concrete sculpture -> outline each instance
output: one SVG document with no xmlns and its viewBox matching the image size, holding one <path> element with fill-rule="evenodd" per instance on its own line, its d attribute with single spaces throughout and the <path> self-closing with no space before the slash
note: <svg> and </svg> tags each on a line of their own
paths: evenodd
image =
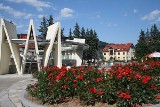
<svg viewBox="0 0 160 107">
<path fill-rule="evenodd" d="M 17 39 L 17 37 L 16 26 L 14 24 L 3 19 L 1 19 L 0 34 L 0 74 L 4 74 L 8 73 L 9 69 L 9 63 L 11 54 L 11 52 L 15 63 L 15 64 L 18 74 L 21 74 L 20 67 L 21 63 L 19 51 L 18 44 L 15 43 L 11 40 L 13 39 Z"/>
<path fill-rule="evenodd" d="M 40 65 L 41 67 L 40 63 L 39 54 L 38 46 L 36 38 L 36 36 L 34 28 L 33 20 L 31 18 L 29 25 L 27 37 L 25 45 L 24 54 L 22 60 L 21 72 L 23 73 L 25 69 L 27 55 L 29 44 L 33 42 L 35 46 L 36 57 L 37 61 L 38 71 L 40 71 Z"/>
<path fill-rule="evenodd" d="M 3 19 L 1 19 L 0 32 L 0 74 L 7 74 L 9 70 L 9 63 L 11 55 L 12 54 L 16 68 L 17 71 L 19 75 L 23 74 L 25 67 L 25 63 L 26 61 L 29 44 L 32 43 L 35 45 L 36 58 L 38 67 L 38 70 L 40 70 L 42 64 L 43 64 L 42 66 L 47 66 L 50 58 L 50 55 L 53 54 L 54 56 L 54 65 L 60 67 L 62 66 L 61 51 L 61 32 L 60 23 L 58 22 L 48 27 L 47 36 L 46 35 L 47 44 L 45 43 L 46 46 L 45 46 L 43 58 L 42 63 L 40 61 L 38 46 L 38 41 L 37 41 L 35 32 L 34 27 L 33 20 L 30 20 L 30 22 L 28 30 L 27 39 L 18 39 L 17 36 L 16 27 L 14 24 Z M 25 41 L 25 46 L 24 53 L 21 60 L 20 54 L 18 46 L 19 43 L 24 43 Z M 41 42 L 43 43 L 42 40 Z"/>
<path fill-rule="evenodd" d="M 61 51 L 61 32 L 60 23 L 58 22 L 48 27 L 47 36 L 46 35 L 46 40 L 47 40 L 51 41 L 48 43 L 50 44 L 46 46 L 44 52 L 44 66 L 47 66 L 48 65 L 49 57 L 52 53 L 53 54 L 54 60 L 54 65 L 59 66 L 57 67 L 61 67 L 62 66 Z"/>
</svg>

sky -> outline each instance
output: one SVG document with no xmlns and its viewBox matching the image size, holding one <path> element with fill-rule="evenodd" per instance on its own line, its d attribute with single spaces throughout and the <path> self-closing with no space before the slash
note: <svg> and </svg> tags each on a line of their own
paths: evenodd
<svg viewBox="0 0 160 107">
<path fill-rule="evenodd" d="M 13 22 L 16 26 L 17 30 L 17 33 L 27 33 L 30 19 L 33 19 L 36 33 L 36 36 L 40 34 L 37 29 L 39 29 L 40 24 L 42 21 L 42 17 L 44 16 L 49 19 L 49 15 L 53 15 L 54 22 L 60 22 L 63 29 L 64 27 L 64 33 L 67 37 L 69 34 L 69 29 L 71 28 L 73 32 L 76 22 L 81 27 L 95 30 L 99 39 L 104 42 L 111 43 L 131 43 L 136 44 L 139 37 L 140 31 L 141 29 L 146 31 L 148 27 L 149 30 L 153 24 L 156 24 L 159 29 L 160 25 L 160 0 L 0 0 L 0 17 Z"/>
</svg>

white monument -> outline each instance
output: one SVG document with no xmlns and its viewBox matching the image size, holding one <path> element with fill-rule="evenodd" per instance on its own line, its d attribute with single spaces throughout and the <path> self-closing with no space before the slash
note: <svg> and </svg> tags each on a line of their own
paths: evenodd
<svg viewBox="0 0 160 107">
<path fill-rule="evenodd" d="M 0 32 L 0 74 L 7 74 L 9 71 L 9 63 L 11 55 L 12 54 L 16 68 L 17 71 L 19 75 L 23 74 L 25 67 L 28 49 L 29 48 L 29 44 L 31 43 L 35 45 L 36 59 L 37 61 L 38 71 L 40 71 L 41 66 L 47 66 L 50 58 L 50 55 L 53 54 L 54 58 L 54 65 L 60 67 L 62 66 L 61 51 L 61 32 L 60 23 L 58 22 L 48 27 L 48 29 L 46 39 L 48 41 L 46 45 L 45 46 L 44 54 L 43 58 L 43 62 L 41 64 L 39 55 L 38 44 L 34 28 L 33 20 L 30 20 L 27 37 L 27 39 L 17 39 L 17 36 L 16 27 L 14 24 L 3 19 L 1 19 Z M 24 53 L 22 56 L 22 61 L 21 59 L 19 50 L 18 45 L 20 43 L 24 43 L 25 41 L 25 46 Z M 41 42 L 43 43 L 42 40 Z M 41 65 L 42 64 L 44 65 Z"/>
<path fill-rule="evenodd" d="M 13 39 L 17 39 L 17 37 L 16 26 L 14 24 L 3 19 L 1 19 L 0 32 L 0 74 L 7 74 L 9 71 L 9 63 L 11 54 L 11 52 L 15 63 L 15 64 L 18 74 L 21 74 L 20 67 L 21 63 L 19 50 L 18 46 L 19 45 L 15 43 L 11 40 Z"/>
<path fill-rule="evenodd" d="M 48 64 L 49 58 L 51 54 L 53 54 L 54 60 L 54 65 L 58 67 L 61 67 L 62 65 L 61 50 L 61 32 L 60 23 L 58 22 L 48 27 L 47 36 L 46 35 L 46 40 L 49 40 L 50 41 L 48 46 L 47 44 L 44 50 L 44 66 L 47 66 Z"/>
<path fill-rule="evenodd" d="M 39 53 L 37 41 L 35 32 L 34 27 L 33 21 L 31 18 L 29 25 L 27 37 L 25 44 L 24 54 L 22 60 L 21 72 L 23 73 L 25 69 L 26 61 L 28 50 L 29 44 L 33 42 L 35 46 L 36 57 L 37 61 L 38 71 L 40 71 L 40 67 L 41 65 L 40 64 Z"/>
</svg>

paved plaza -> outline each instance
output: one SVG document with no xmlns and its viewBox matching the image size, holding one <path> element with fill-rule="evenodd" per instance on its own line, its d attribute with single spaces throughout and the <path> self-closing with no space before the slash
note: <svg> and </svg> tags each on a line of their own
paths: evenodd
<svg viewBox="0 0 160 107">
<path fill-rule="evenodd" d="M 33 79 L 32 78 L 32 75 L 30 74 L 19 75 L 17 74 L 7 74 L 5 75 L 0 75 L 0 107 L 24 107 L 20 101 L 19 99 L 21 99 L 20 96 L 22 95 L 22 91 L 24 91 L 26 87 L 27 84 L 29 84 L 29 80 Z M 27 81 L 28 79 L 28 83 Z"/>
<path fill-rule="evenodd" d="M 29 74 L 25 74 L 22 76 L 23 75 L 13 74 L 8 74 L 6 75 L 0 75 L 0 92 L 2 92 L 4 90 L 8 89 L 10 85 L 11 86 L 13 84 L 26 79 L 30 79 L 32 76 Z"/>
</svg>

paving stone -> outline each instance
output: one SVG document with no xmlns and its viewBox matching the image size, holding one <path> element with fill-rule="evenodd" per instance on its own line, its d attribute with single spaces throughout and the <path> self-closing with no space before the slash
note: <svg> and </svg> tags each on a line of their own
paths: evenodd
<svg viewBox="0 0 160 107">
<path fill-rule="evenodd" d="M 31 75 L 27 75 L 21 76 L 17 74 L 8 74 L 6 75 L 0 75 L 0 107 L 23 107 L 21 101 L 19 100 L 19 96 L 21 91 L 24 87 L 23 88 L 19 88 L 19 84 L 13 84 L 16 83 L 19 81 L 25 80 L 30 78 L 31 80 L 32 76 Z M 23 83 L 20 83 L 20 85 L 23 85 Z M 9 95 L 12 99 L 12 101 L 9 97 Z M 13 100 L 14 102 L 14 103 L 12 102 Z"/>
</svg>

